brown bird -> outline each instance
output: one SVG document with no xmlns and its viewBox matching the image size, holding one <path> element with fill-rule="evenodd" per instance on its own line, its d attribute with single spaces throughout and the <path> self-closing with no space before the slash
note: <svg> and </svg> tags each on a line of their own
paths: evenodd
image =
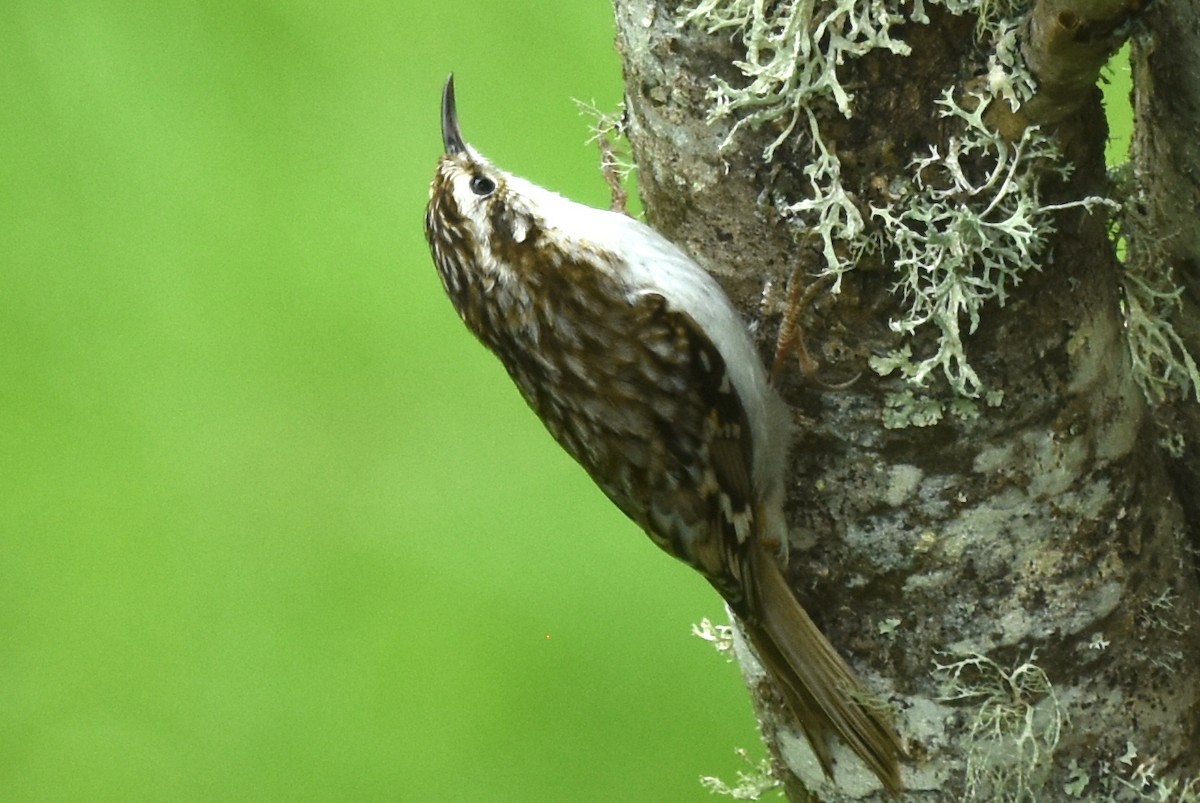
<svg viewBox="0 0 1200 803">
<path fill-rule="evenodd" d="M 803 729 L 826 775 L 834 775 L 829 735 L 840 737 L 893 794 L 901 790 L 899 737 L 854 674 L 796 600 L 779 566 L 789 538 L 784 510 L 786 458 L 790 427 L 789 411 L 773 389 L 746 326 L 716 281 L 678 248 L 647 226 L 626 216 L 580 205 L 497 168 L 464 141 L 458 126 L 452 75 L 445 85 L 442 107 L 443 154 L 431 186 L 424 228 L 443 287 L 466 326 L 501 360 L 516 386 L 556 440 L 581 464 L 604 493 L 664 550 L 697 570 L 715 587 L 739 619 L 768 674 Z"/>
</svg>

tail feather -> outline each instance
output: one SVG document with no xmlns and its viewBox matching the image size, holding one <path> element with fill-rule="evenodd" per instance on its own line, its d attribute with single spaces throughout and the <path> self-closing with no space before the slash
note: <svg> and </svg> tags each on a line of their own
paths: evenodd
<svg viewBox="0 0 1200 803">
<path fill-rule="evenodd" d="M 871 770 L 890 793 L 897 796 L 902 790 L 898 761 L 903 752 L 898 735 L 881 711 L 868 707 L 869 693 L 794 597 L 775 559 L 764 547 L 751 540 L 749 551 L 752 576 L 756 579 L 757 603 L 753 605 L 755 619 L 745 624 L 751 641 L 770 676 L 777 682 L 827 776 L 833 778 L 833 758 L 828 740 L 830 731 L 843 740 Z"/>
</svg>

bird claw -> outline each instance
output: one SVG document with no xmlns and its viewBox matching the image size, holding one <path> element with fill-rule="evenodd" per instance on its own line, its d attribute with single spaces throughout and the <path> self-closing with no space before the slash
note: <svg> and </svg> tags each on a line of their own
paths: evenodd
<svg viewBox="0 0 1200 803">
<path fill-rule="evenodd" d="M 786 305 L 777 340 L 775 352 L 770 371 L 770 379 L 774 384 L 781 377 L 785 364 L 790 357 L 795 356 L 802 375 L 826 390 L 835 391 L 844 390 L 854 385 L 862 376 L 861 371 L 848 380 L 837 383 L 828 383 L 816 376 L 821 367 L 808 350 L 801 319 L 817 294 L 833 276 L 818 276 L 803 287 L 793 276 L 793 281 L 789 282 Z"/>
</svg>

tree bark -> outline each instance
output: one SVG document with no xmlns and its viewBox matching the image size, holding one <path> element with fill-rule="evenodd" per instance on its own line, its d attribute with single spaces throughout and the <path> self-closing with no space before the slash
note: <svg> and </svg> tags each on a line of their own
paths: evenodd
<svg viewBox="0 0 1200 803">
<path fill-rule="evenodd" d="M 1180 346 L 1192 355 L 1200 355 L 1200 228 L 1196 225 L 1200 209 L 1200 66 L 1195 55 L 1200 52 L 1200 1 L 1186 0 L 1155 5 L 1145 19 L 1148 34 L 1133 41 L 1134 103 L 1137 121 L 1132 158 L 1133 174 L 1125 224 L 1130 233 L 1130 262 L 1153 278 L 1166 271 L 1173 272 L 1180 299 L 1163 311 L 1180 337 Z M 1200 406 L 1195 395 L 1188 398 L 1168 397 L 1157 411 L 1160 432 L 1175 448 L 1170 449 L 1168 467 L 1185 512 L 1184 521 L 1194 550 L 1200 550 Z"/>
<path fill-rule="evenodd" d="M 614 0 L 626 89 L 626 123 L 648 220 L 715 274 L 751 323 L 769 365 L 785 320 L 796 312 L 801 359 L 787 359 L 775 380 L 794 410 L 789 576 L 801 602 L 868 685 L 893 704 L 909 751 L 903 776 L 911 800 L 1087 800 L 1200 799 L 1200 642 L 1197 555 L 1200 543 L 1200 419 L 1193 354 L 1200 354 L 1200 70 L 1200 21 L 1196 1 L 1076 0 L 986 4 L 987 18 L 970 2 L 796 2 Z M 883 793 L 848 752 L 840 753 L 835 782 L 824 779 L 776 694 L 742 648 L 741 660 L 777 778 L 791 800 L 883 799 Z M 1106 129 L 1097 83 L 1102 64 L 1131 33 L 1135 34 L 1136 131 L 1132 175 L 1110 187 L 1102 160 Z M 1110 236 L 1111 211 L 1101 196 L 1122 201 L 1123 264 Z M 788 307 L 816 281 L 811 304 Z"/>
</svg>

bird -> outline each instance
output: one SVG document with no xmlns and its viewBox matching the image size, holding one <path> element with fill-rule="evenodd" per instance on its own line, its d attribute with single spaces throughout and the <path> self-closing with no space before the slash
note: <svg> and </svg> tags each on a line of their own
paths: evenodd
<svg viewBox="0 0 1200 803">
<path fill-rule="evenodd" d="M 465 141 L 460 130 L 452 73 L 443 87 L 441 113 L 443 149 L 430 188 L 423 228 L 445 293 L 467 328 L 500 360 L 518 390 L 555 440 L 579 463 L 605 495 L 660 548 L 699 572 L 719 593 L 738 620 L 766 672 L 808 740 L 826 777 L 835 777 L 831 737 L 841 738 L 893 796 L 901 791 L 901 741 L 882 704 L 875 700 L 794 596 L 783 571 L 789 535 L 785 512 L 787 457 L 792 426 L 788 407 L 772 386 L 749 329 L 717 281 L 682 250 L 646 224 L 627 215 L 579 204 L 499 168 Z"/>
</svg>

